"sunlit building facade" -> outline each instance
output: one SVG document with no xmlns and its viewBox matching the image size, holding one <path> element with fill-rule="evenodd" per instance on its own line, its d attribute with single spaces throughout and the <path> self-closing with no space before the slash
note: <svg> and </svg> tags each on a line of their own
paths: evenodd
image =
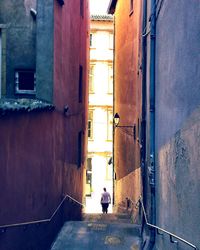
<svg viewBox="0 0 200 250">
<path fill-rule="evenodd" d="M 89 101 L 88 124 L 88 154 L 86 176 L 86 210 L 89 212 L 101 212 L 100 201 L 100 197 L 103 187 L 106 187 L 111 194 L 113 193 L 112 182 L 113 177 L 112 156 L 112 140 L 113 134 L 112 130 L 113 110 L 113 18 L 109 15 L 91 15 L 90 32 L 90 58 L 89 81 Z M 109 211 L 111 212 L 111 207 Z"/>
</svg>

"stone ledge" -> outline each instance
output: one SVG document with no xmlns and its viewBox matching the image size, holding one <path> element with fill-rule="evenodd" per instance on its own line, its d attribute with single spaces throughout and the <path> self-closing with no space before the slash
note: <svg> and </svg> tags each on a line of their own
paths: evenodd
<svg viewBox="0 0 200 250">
<path fill-rule="evenodd" d="M 2 98 L 4 99 L 0 99 L 0 115 L 5 115 L 9 113 L 24 112 L 43 111 L 52 111 L 56 108 L 51 104 L 40 100 L 24 98 L 18 99 L 12 99 Z"/>
</svg>

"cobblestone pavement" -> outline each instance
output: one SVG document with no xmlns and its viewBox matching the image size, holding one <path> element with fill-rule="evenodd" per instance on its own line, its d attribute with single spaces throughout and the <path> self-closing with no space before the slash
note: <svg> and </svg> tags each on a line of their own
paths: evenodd
<svg viewBox="0 0 200 250">
<path fill-rule="evenodd" d="M 131 223 L 130 219 L 125 216 L 121 215 L 109 214 L 100 214 L 90 215 L 88 214 L 84 216 L 84 221 L 70 221 L 65 223 L 56 240 L 52 246 L 51 250 L 115 250 L 140 250 L 140 227 Z"/>
</svg>

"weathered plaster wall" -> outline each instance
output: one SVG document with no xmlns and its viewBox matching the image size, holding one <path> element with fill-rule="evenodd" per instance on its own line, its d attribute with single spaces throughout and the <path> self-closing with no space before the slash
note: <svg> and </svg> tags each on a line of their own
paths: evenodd
<svg viewBox="0 0 200 250">
<path fill-rule="evenodd" d="M 36 59 L 36 81 L 37 79 L 36 88 L 36 92 L 37 98 L 53 103 L 54 83 L 54 2 L 58 1 L 46 0 L 37 0 L 37 33 L 36 40 L 37 44 Z"/>
<path fill-rule="evenodd" d="M 182 125 L 187 118 L 200 103 L 199 93 L 200 87 L 199 81 L 200 77 L 199 60 L 200 62 L 200 50 L 199 45 L 200 37 L 198 23 L 200 18 L 198 14 L 200 7 L 199 1 L 194 1 L 190 4 L 182 0 L 178 2 L 165 1 L 161 10 L 157 23 L 157 29 L 156 68 L 156 94 L 158 98 L 156 103 L 159 108 L 157 111 L 157 118 L 159 125 L 159 133 L 158 148 L 168 142 L 170 138 L 174 136 L 174 133 L 182 127 Z M 177 8 L 179 10 L 176 14 Z"/>
<path fill-rule="evenodd" d="M 191 242 L 199 247 L 199 238 L 200 232 L 199 227 L 200 221 L 199 217 L 200 205 L 198 195 L 200 188 L 200 178 L 199 165 L 200 157 L 199 153 L 200 143 L 199 139 L 200 133 L 200 126 L 199 113 L 200 99 L 199 95 L 200 89 L 200 70 L 199 66 L 200 60 L 200 32 L 199 28 L 200 16 L 199 18 L 200 4 L 198 1 L 187 2 L 182 0 L 178 1 L 164 1 L 164 2 L 157 20 L 156 51 L 156 142 L 157 164 L 157 186 L 156 190 L 157 196 L 157 224 Z M 172 245 L 169 240 L 163 236 L 157 236 L 157 249 L 171 249 Z M 179 243 L 179 249 L 188 249 L 188 247 Z"/>
<path fill-rule="evenodd" d="M 77 170 L 76 161 L 72 166 L 66 163 L 68 153 L 65 146 L 67 138 L 64 138 L 65 130 L 64 118 L 58 113 L 38 113 L 1 117 L 0 128 L 0 132 L 1 145 L 0 150 L 1 166 L 0 170 L 1 182 L 1 189 L 0 193 L 1 197 L 1 204 L 0 219 L 1 225 L 50 218 L 52 214 L 62 199 L 64 194 L 70 194 L 78 199 L 81 199 L 82 187 L 82 168 Z M 0 249 L 28 249 L 29 245 L 37 245 L 36 249 L 45 249 L 51 241 L 56 231 L 62 223 L 62 214 L 59 210 L 59 215 L 49 224 L 47 224 L 38 229 L 40 233 L 40 238 L 33 241 L 34 235 L 30 236 L 32 230 L 37 236 L 38 233 L 34 226 L 27 226 L 25 232 L 19 227 L 15 230 L 11 229 L 7 229 L 1 236 L 0 243 Z M 72 212 L 68 208 L 65 216 L 69 219 L 69 213 L 73 219 Z M 25 234 L 28 240 L 26 242 L 22 242 Z M 77 208 L 73 207 L 74 215 Z M 13 237 L 19 238 L 13 242 Z"/>
<path fill-rule="evenodd" d="M 200 141 L 200 109 L 198 108 L 185 122 L 182 128 L 175 133 L 174 137 L 170 139 L 168 143 L 164 145 L 160 148 L 158 157 L 159 167 L 159 188 L 158 192 L 159 196 L 158 203 L 158 223 L 170 231 L 175 233 L 199 247 L 199 221 L 200 202 L 198 198 L 198 193 L 200 189 L 200 178 L 199 161 L 200 157 L 199 153 Z M 162 238 L 158 237 L 158 249 L 169 249 L 170 245 L 168 238 Z M 185 245 L 185 248 L 180 249 L 188 249 Z"/>
<path fill-rule="evenodd" d="M 139 168 L 117 181 L 116 190 L 115 188 L 116 197 L 115 197 L 117 201 L 122 201 L 124 202 L 120 204 L 122 207 L 125 206 L 127 207 L 127 202 L 126 197 L 128 197 L 132 199 L 134 198 L 133 202 L 134 201 L 137 201 L 141 193 L 140 186 L 141 188 L 140 168 Z M 132 218 L 134 222 L 139 223 L 138 210 L 139 209 L 135 208 L 135 204 L 130 203 L 129 208 L 134 209 L 132 210 L 133 214 L 132 213 L 133 217 Z M 120 211 L 120 206 L 118 207 L 119 211 Z"/>
<path fill-rule="evenodd" d="M 117 2 L 115 13 L 115 60 L 114 73 L 115 77 L 114 98 L 114 113 L 119 113 L 120 117 L 120 125 L 136 125 L 136 138 L 134 141 L 133 128 L 115 128 L 114 149 L 114 164 L 116 175 L 115 189 L 116 191 L 116 204 L 120 203 L 126 199 L 129 195 L 132 200 L 138 200 L 138 195 L 141 191 L 140 185 L 134 187 L 131 193 L 122 191 L 123 190 L 127 190 L 126 186 L 130 186 L 133 187 L 134 182 L 140 183 L 140 171 L 137 170 L 140 169 L 140 148 L 138 142 L 141 118 L 141 92 L 140 57 L 140 48 L 139 44 L 140 40 L 140 29 L 141 1 L 134 1 L 133 11 L 131 14 L 129 4 L 125 5 L 123 0 Z M 128 178 L 128 175 L 132 175 L 134 178 Z"/>
<path fill-rule="evenodd" d="M 57 122 L 58 118 L 54 114 L 54 120 L 51 113 L 44 114 L 38 113 L 36 114 L 18 114 L 10 116 L 1 117 L 0 126 L 0 131 L 1 145 L 0 150 L 1 166 L 0 170 L 1 182 L 1 202 L 0 225 L 36 220 L 50 217 L 53 211 L 61 200 L 62 190 L 62 177 L 63 161 L 61 157 L 63 154 L 62 144 L 60 144 L 61 135 L 60 131 L 63 130 L 62 120 Z M 34 230 L 34 226 L 30 226 L 24 231 L 19 227 L 15 229 L 8 229 L 1 234 L 0 245 L 0 249 L 26 249 L 30 243 L 30 230 Z M 42 237 L 48 242 L 48 238 L 45 238 L 45 234 L 39 230 Z M 27 243 L 22 242 L 25 235 L 27 239 Z M 58 149 L 57 145 L 61 146 Z M 20 234 L 23 232 L 23 236 Z"/>
<path fill-rule="evenodd" d="M 30 8 L 36 8 L 36 0 L 25 0 L 13 1 L 10 0 L 6 1 L 0 1 L 0 24 L 5 24 L 4 33 L 6 41 L 5 40 L 7 51 L 10 51 L 6 55 L 6 61 L 2 63 L 6 65 L 6 96 L 11 97 L 15 96 L 14 79 L 14 75 L 15 69 L 23 68 L 24 69 L 35 69 L 36 65 L 36 60 L 35 56 L 36 50 L 36 23 L 30 13 Z M 5 89 L 2 93 L 5 94 Z"/>
<path fill-rule="evenodd" d="M 85 0 L 84 11 L 84 19 L 79 15 L 80 1 L 65 1 L 66 5 L 62 7 L 55 1 L 45 1 L 39 0 L 37 9 L 38 13 L 37 42 L 37 88 L 41 88 L 37 97 L 54 102 L 55 110 L 45 112 L 15 113 L 0 117 L 0 157 L 1 161 L 0 170 L 0 192 L 1 200 L 0 225 L 49 218 L 63 198 L 63 195 L 69 194 L 81 202 L 83 194 L 83 176 L 86 157 L 86 138 L 87 105 L 88 101 L 86 95 L 88 89 L 87 85 L 88 55 L 88 2 Z M 80 205 L 66 201 L 63 208 L 59 210 L 52 222 L 43 224 L 8 229 L 0 235 L 0 250 L 22 250 L 33 249 L 42 250 L 49 249 L 49 245 L 65 219 L 78 219 L 81 215 Z M 83 65 L 84 70 L 83 77 L 83 87 L 82 104 L 78 99 L 79 77 L 79 64 Z M 82 130 L 82 163 L 79 169 L 77 165 L 78 153 L 78 134 Z M 68 113 L 64 115 L 64 105 L 69 105 Z M 22 45 L 16 44 L 18 50 Z M 46 89 L 49 85 L 50 90 Z"/>
<path fill-rule="evenodd" d="M 66 144 L 66 149 L 68 153 L 66 160 L 65 173 L 67 176 L 67 173 L 72 166 L 76 167 L 78 155 L 78 133 L 82 130 L 82 165 L 85 165 L 87 150 L 87 121 L 88 99 L 88 77 L 89 51 L 89 10 L 88 1 L 84 2 L 83 16 L 81 16 L 80 9 L 80 1 L 77 0 L 72 2 L 66 1 L 62 8 L 58 2 L 59 1 L 54 1 L 54 66 L 54 102 L 56 106 L 56 112 L 62 113 L 64 106 L 67 105 L 69 109 L 65 117 L 65 135 L 67 139 Z M 79 67 L 81 64 L 83 68 L 82 85 L 82 101 L 79 103 Z M 78 181 L 79 185 L 79 189 L 76 193 L 79 200 L 82 200 L 83 182 L 83 175 L 81 175 Z M 68 187 L 74 183 L 72 182 L 65 182 L 65 176 L 63 176 L 64 184 L 64 190 L 68 190 Z"/>
<path fill-rule="evenodd" d="M 54 2 L 54 10 L 55 14 L 54 21 L 55 21 L 54 38 L 54 101 L 57 111 L 62 111 L 66 104 L 69 108 L 66 118 L 69 127 L 66 131 L 68 137 L 71 137 L 71 131 L 75 130 L 77 132 L 78 127 L 78 132 L 82 130 L 85 140 L 87 135 L 86 131 L 87 121 L 88 93 L 88 75 L 89 53 L 89 14 L 88 1 L 85 1 L 84 8 L 84 13 L 83 18 L 77 8 L 81 2 L 77 0 L 72 2 L 67 2 L 61 7 L 57 1 Z M 82 85 L 82 101 L 79 103 L 79 67 L 81 64 L 83 68 Z"/>
</svg>

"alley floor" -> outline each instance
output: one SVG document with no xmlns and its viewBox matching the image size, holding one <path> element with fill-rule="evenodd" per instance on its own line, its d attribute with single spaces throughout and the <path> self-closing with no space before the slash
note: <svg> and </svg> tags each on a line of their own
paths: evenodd
<svg viewBox="0 0 200 250">
<path fill-rule="evenodd" d="M 66 222 L 61 230 L 52 246 L 51 250 L 64 250 L 62 249 L 71 250 L 140 250 L 140 226 L 132 224 L 130 218 L 123 214 L 85 214 L 83 217 L 83 221 L 72 221 Z"/>
</svg>

